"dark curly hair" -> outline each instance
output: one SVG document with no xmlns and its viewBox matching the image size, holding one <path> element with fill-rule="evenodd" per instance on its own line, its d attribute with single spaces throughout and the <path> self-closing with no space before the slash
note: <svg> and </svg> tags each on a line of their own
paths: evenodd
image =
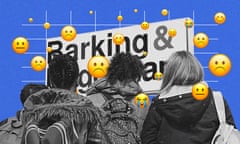
<svg viewBox="0 0 240 144">
<path fill-rule="evenodd" d="M 62 55 L 60 55 L 54 56 L 52 60 L 50 61 L 48 71 L 48 75 L 50 83 L 50 87 L 53 87 L 65 89 L 70 89 L 76 81 L 78 77 L 79 73 L 79 68 L 76 60 L 72 57 L 66 54 Z"/>
<path fill-rule="evenodd" d="M 108 69 L 107 81 L 111 84 L 115 84 L 117 81 L 124 82 L 128 82 L 132 80 L 135 81 L 139 81 L 144 72 L 144 66 L 140 59 L 136 56 L 134 56 L 129 53 L 126 53 L 122 52 L 114 55 L 111 60 L 110 65 Z"/>
<path fill-rule="evenodd" d="M 43 89 L 48 89 L 46 88 L 48 87 L 43 84 L 33 84 L 29 83 L 31 84 L 26 84 L 22 89 L 20 95 L 20 99 L 23 105 L 24 103 L 28 97 L 34 93 L 35 93 Z"/>
</svg>

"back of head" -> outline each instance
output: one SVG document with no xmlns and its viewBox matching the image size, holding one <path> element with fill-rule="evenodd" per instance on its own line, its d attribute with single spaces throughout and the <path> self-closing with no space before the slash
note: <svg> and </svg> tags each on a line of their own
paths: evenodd
<svg viewBox="0 0 240 144">
<path fill-rule="evenodd" d="M 204 75 L 202 67 L 198 60 L 189 52 L 183 51 L 178 51 L 170 56 L 164 69 L 164 73 L 163 82 L 161 88 L 162 92 L 169 90 L 170 87 L 174 85 L 192 85 L 199 82 L 203 80 L 203 75 Z"/>
<path fill-rule="evenodd" d="M 111 60 L 110 65 L 108 71 L 107 79 L 110 84 L 114 84 L 118 81 L 123 82 L 127 82 L 132 80 L 135 81 L 139 81 L 144 72 L 144 66 L 143 64 L 137 56 L 134 56 L 129 53 L 124 53 L 123 52 L 115 54 Z"/>
<path fill-rule="evenodd" d="M 50 86 L 51 88 L 55 88 L 70 89 L 74 86 L 75 86 L 78 78 L 79 72 L 79 68 L 76 60 L 72 57 L 66 54 L 62 55 L 55 56 L 51 61 L 50 60 L 48 71 L 48 75 Z"/>
<path fill-rule="evenodd" d="M 29 84 L 25 85 L 21 91 L 20 95 L 20 99 L 23 105 L 24 103 L 28 97 L 34 93 L 35 93 L 43 89 L 47 89 L 47 86 L 46 86 L 42 84 Z"/>
</svg>

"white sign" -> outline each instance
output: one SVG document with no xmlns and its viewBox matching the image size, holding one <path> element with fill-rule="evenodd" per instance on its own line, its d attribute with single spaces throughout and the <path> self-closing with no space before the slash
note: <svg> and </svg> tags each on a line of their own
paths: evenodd
<svg viewBox="0 0 240 144">
<path fill-rule="evenodd" d="M 140 57 L 144 64 L 146 73 L 141 80 L 140 84 L 144 91 L 156 90 L 160 90 L 160 81 L 154 79 L 154 73 L 158 72 L 163 70 L 163 62 L 166 61 L 171 54 L 177 51 L 186 50 L 190 51 L 192 54 L 194 51 L 193 40 L 194 32 L 193 28 L 186 28 L 184 23 L 186 18 L 179 19 L 149 23 L 149 29 L 145 30 L 141 29 L 140 24 L 132 26 L 120 28 L 111 29 L 107 30 L 78 34 L 75 39 L 69 42 L 64 40 L 60 37 L 51 38 L 47 39 L 48 46 L 53 48 L 51 55 L 48 55 L 48 63 L 53 55 L 58 54 L 68 54 L 74 57 L 78 60 L 80 70 L 79 77 L 80 75 L 79 86 L 78 88 L 80 93 L 84 94 L 88 87 L 94 82 L 94 78 L 90 76 L 87 70 L 87 65 L 88 61 L 92 56 L 99 55 L 103 55 L 110 59 L 115 53 L 120 52 L 129 52 Z M 124 35 L 126 41 L 120 46 L 114 44 L 112 40 L 112 36 L 117 33 L 120 33 Z M 172 37 L 169 37 L 168 32 L 169 29 L 176 29 L 176 36 Z M 148 52 L 145 57 L 144 52 Z"/>
</svg>

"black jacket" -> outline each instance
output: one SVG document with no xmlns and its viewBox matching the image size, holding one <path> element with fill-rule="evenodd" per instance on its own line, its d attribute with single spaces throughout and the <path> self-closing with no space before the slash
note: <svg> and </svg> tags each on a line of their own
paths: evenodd
<svg viewBox="0 0 240 144">
<path fill-rule="evenodd" d="M 210 88 L 208 97 L 204 100 L 200 101 L 195 100 L 192 96 L 191 92 L 184 93 L 179 93 L 173 96 L 168 97 L 159 99 L 158 96 L 154 99 L 143 125 L 143 128 L 141 136 L 143 144 L 210 144 L 213 137 L 218 127 L 219 123 L 212 93 Z M 230 111 L 228 106 L 225 101 L 225 105 L 226 113 L 227 123 L 235 125 Z"/>
</svg>

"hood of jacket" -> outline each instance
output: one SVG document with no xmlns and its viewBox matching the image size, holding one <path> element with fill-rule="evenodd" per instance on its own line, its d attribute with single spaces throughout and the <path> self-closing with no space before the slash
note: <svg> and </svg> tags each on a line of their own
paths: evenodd
<svg viewBox="0 0 240 144">
<path fill-rule="evenodd" d="M 119 94 L 124 97 L 130 96 L 134 96 L 141 92 L 142 92 L 142 90 L 138 83 L 134 81 L 131 81 L 127 83 L 123 83 L 117 82 L 113 85 L 112 85 L 108 82 L 107 82 L 106 78 L 104 78 L 97 80 L 87 91 L 87 95 L 90 95 L 95 94 L 101 92 L 99 93 L 111 94 L 109 95 Z"/>
<path fill-rule="evenodd" d="M 25 123 L 33 121 L 40 121 L 44 119 L 45 118 L 63 118 L 70 119 L 78 121 L 82 121 L 83 119 L 89 121 L 93 121 L 97 119 L 98 115 L 98 109 L 95 108 L 90 100 L 83 96 L 78 95 L 75 93 L 68 90 L 60 89 L 45 89 L 31 95 L 25 102 L 24 105 L 23 120 Z"/>
<path fill-rule="evenodd" d="M 210 99 L 212 99 L 212 92 L 210 88 L 208 88 L 208 96 L 203 100 L 196 100 L 192 95 L 192 86 L 173 86 L 169 91 L 167 94 L 161 94 L 153 100 L 156 105 L 156 110 L 159 114 L 164 116 L 171 125 L 178 127 L 186 128 L 189 126 L 194 126 L 202 117 L 208 107 L 209 103 L 210 103 Z"/>
</svg>

